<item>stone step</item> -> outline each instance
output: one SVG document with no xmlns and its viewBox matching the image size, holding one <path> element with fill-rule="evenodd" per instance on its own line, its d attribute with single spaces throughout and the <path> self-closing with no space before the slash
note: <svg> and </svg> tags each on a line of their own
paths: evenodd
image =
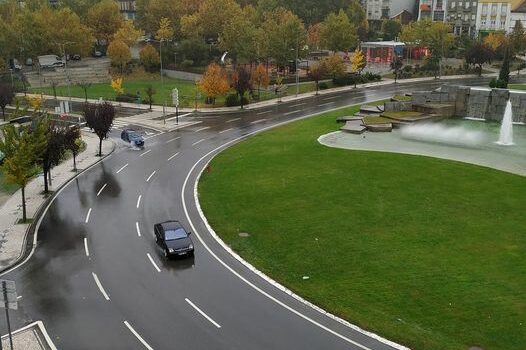
<svg viewBox="0 0 526 350">
<path fill-rule="evenodd" d="M 339 129 L 342 131 L 348 132 L 354 134 L 361 134 L 366 131 L 366 127 L 362 125 L 362 121 L 347 121 L 345 125 Z"/>
</svg>

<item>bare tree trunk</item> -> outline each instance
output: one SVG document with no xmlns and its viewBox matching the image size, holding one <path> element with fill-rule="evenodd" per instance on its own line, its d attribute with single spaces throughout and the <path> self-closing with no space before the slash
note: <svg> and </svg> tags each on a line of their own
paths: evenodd
<svg viewBox="0 0 526 350">
<path fill-rule="evenodd" d="M 101 138 L 99 138 L 99 155 L 97 156 L 102 157 L 102 145 L 103 139 Z"/>
<path fill-rule="evenodd" d="M 43 170 L 44 184 L 44 193 L 46 193 L 47 194 L 49 190 L 48 185 L 48 169 L 44 166 Z"/>
<path fill-rule="evenodd" d="M 76 153 L 74 152 L 72 153 L 73 157 L 73 163 L 74 167 L 73 170 L 76 171 L 77 171 L 76 160 Z"/>
</svg>

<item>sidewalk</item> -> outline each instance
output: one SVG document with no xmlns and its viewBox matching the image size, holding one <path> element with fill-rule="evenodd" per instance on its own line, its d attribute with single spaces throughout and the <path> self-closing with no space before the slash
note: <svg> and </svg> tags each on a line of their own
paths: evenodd
<svg viewBox="0 0 526 350">
<path fill-rule="evenodd" d="M 238 107 L 219 107 L 217 108 L 198 108 L 197 111 L 192 108 L 179 108 L 179 113 L 183 114 L 196 112 L 201 113 L 220 113 L 237 112 L 241 109 Z M 279 104 L 278 98 L 276 98 L 246 105 L 244 109 L 251 110 L 259 109 Z M 301 93 L 298 96 L 292 95 L 282 97 L 281 102 L 287 102 L 305 99 L 315 96 L 315 92 Z M 374 87 L 394 84 L 394 80 L 384 78 L 384 81 L 362 84 L 358 84 L 356 89 Z M 355 90 L 353 85 L 348 86 L 333 88 L 319 91 L 319 95 L 330 95 L 338 92 Z M 118 106 L 139 109 L 150 112 L 148 105 L 132 103 L 119 102 L 109 101 Z M 400 85 L 413 83 L 417 82 L 432 81 L 436 79 L 433 77 L 424 77 L 422 78 L 403 79 L 396 82 Z M 458 75 L 454 76 L 443 76 L 440 80 L 458 80 L 479 77 L 476 75 Z M 158 105 L 152 105 L 152 112 L 162 112 L 164 106 Z M 165 107 L 166 113 L 175 115 L 176 111 L 176 107 Z M 71 101 L 84 103 L 84 98 L 76 98 L 72 97 Z M 497 73 L 490 73 L 486 74 L 482 74 L 482 77 L 492 77 L 497 76 Z M 95 103 L 99 101 L 98 99 L 88 99 L 88 102 Z M 53 99 L 53 96 L 43 95 L 47 99 Z M 56 97 L 60 100 L 69 100 L 65 97 Z M 33 94 L 33 96 L 41 96 L 38 94 Z"/>
<path fill-rule="evenodd" d="M 28 350 L 56 350 L 56 348 L 48 334 L 42 322 L 41 321 L 37 321 L 12 332 L 13 348 L 17 350 L 21 349 Z M 7 334 L 1 337 L 2 345 L 2 349 L 10 349 L 10 342 Z"/>
<path fill-rule="evenodd" d="M 4 271 L 15 264 L 24 257 L 25 253 L 24 248 L 26 245 L 30 224 L 16 224 L 22 217 L 22 211 L 21 190 L 17 190 L 0 208 L 0 271 Z M 38 176 L 32 180 L 26 187 L 26 195 L 27 217 L 32 219 L 40 208 L 47 203 L 46 198 L 42 194 L 44 187 L 42 176 Z M 97 156 L 99 139 L 95 134 L 87 133 L 82 133 L 82 138 L 86 145 L 86 150 L 77 156 L 77 169 L 85 169 L 102 159 Z M 50 184 L 50 190 L 55 191 L 77 174 L 72 171 L 72 159 L 69 159 L 52 169 L 52 187 Z M 106 139 L 103 143 L 102 155 L 107 155 L 113 151 L 114 147 L 113 141 Z"/>
</svg>

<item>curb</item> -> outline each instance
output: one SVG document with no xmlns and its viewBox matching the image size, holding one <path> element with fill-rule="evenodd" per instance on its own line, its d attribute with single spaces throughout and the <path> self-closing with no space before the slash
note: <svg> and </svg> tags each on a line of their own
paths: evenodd
<svg viewBox="0 0 526 350">
<path fill-rule="evenodd" d="M 31 328 L 36 327 L 41 334 L 44 338 L 46 342 L 49 349 L 53 350 L 57 350 L 57 349 L 47 331 L 42 321 L 39 320 L 29 324 L 23 327 L 12 332 L 12 335 L 16 335 L 18 333 L 22 332 Z M 2 340 L 3 339 L 8 337 L 7 333 L 6 335 L 1 336 Z"/>
<path fill-rule="evenodd" d="M 104 160 L 108 157 L 112 155 L 116 148 L 116 143 L 110 139 L 112 143 L 112 148 L 108 153 L 86 168 L 81 171 L 76 173 L 73 177 L 70 178 L 55 190 L 52 195 L 45 199 L 43 203 L 37 209 L 34 216 L 33 221 L 28 228 L 24 237 L 24 242 L 22 245 L 22 251 L 15 261 L 8 266 L 0 270 L 0 277 L 12 271 L 26 262 L 32 255 L 37 245 L 37 232 L 43 218 L 43 216 L 49 207 L 65 187 L 69 185 L 72 181 Z"/>
</svg>

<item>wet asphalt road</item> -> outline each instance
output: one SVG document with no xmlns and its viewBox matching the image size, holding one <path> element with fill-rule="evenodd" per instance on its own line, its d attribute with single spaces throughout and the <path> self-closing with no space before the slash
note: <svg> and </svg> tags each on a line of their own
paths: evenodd
<svg viewBox="0 0 526 350">
<path fill-rule="evenodd" d="M 247 111 L 220 116 L 195 118 L 203 123 L 169 133 L 159 134 L 149 139 L 144 150 L 138 152 L 119 142 L 114 154 L 84 173 L 65 187 L 49 208 L 38 231 L 38 247 L 29 262 L 1 277 L 15 280 L 21 298 L 18 311 L 12 312 L 13 329 L 18 328 L 34 320 L 42 320 L 58 349 L 256 349 L 393 349 L 388 345 L 343 325 L 300 303 L 250 272 L 221 248 L 211 237 L 200 217 L 194 201 L 194 185 L 199 172 L 221 146 L 257 131 L 285 121 L 342 106 L 387 98 L 394 94 L 434 88 L 443 83 L 434 81 L 410 85 L 400 84 L 321 96 L 253 111 Z M 153 240 L 153 224 L 169 219 L 179 220 L 191 232 L 195 247 L 195 258 L 167 261 Z M 464 84 L 477 84 L 480 79 L 471 79 Z M 0 325 L 3 334 L 6 329 L 3 319 Z"/>
</svg>

